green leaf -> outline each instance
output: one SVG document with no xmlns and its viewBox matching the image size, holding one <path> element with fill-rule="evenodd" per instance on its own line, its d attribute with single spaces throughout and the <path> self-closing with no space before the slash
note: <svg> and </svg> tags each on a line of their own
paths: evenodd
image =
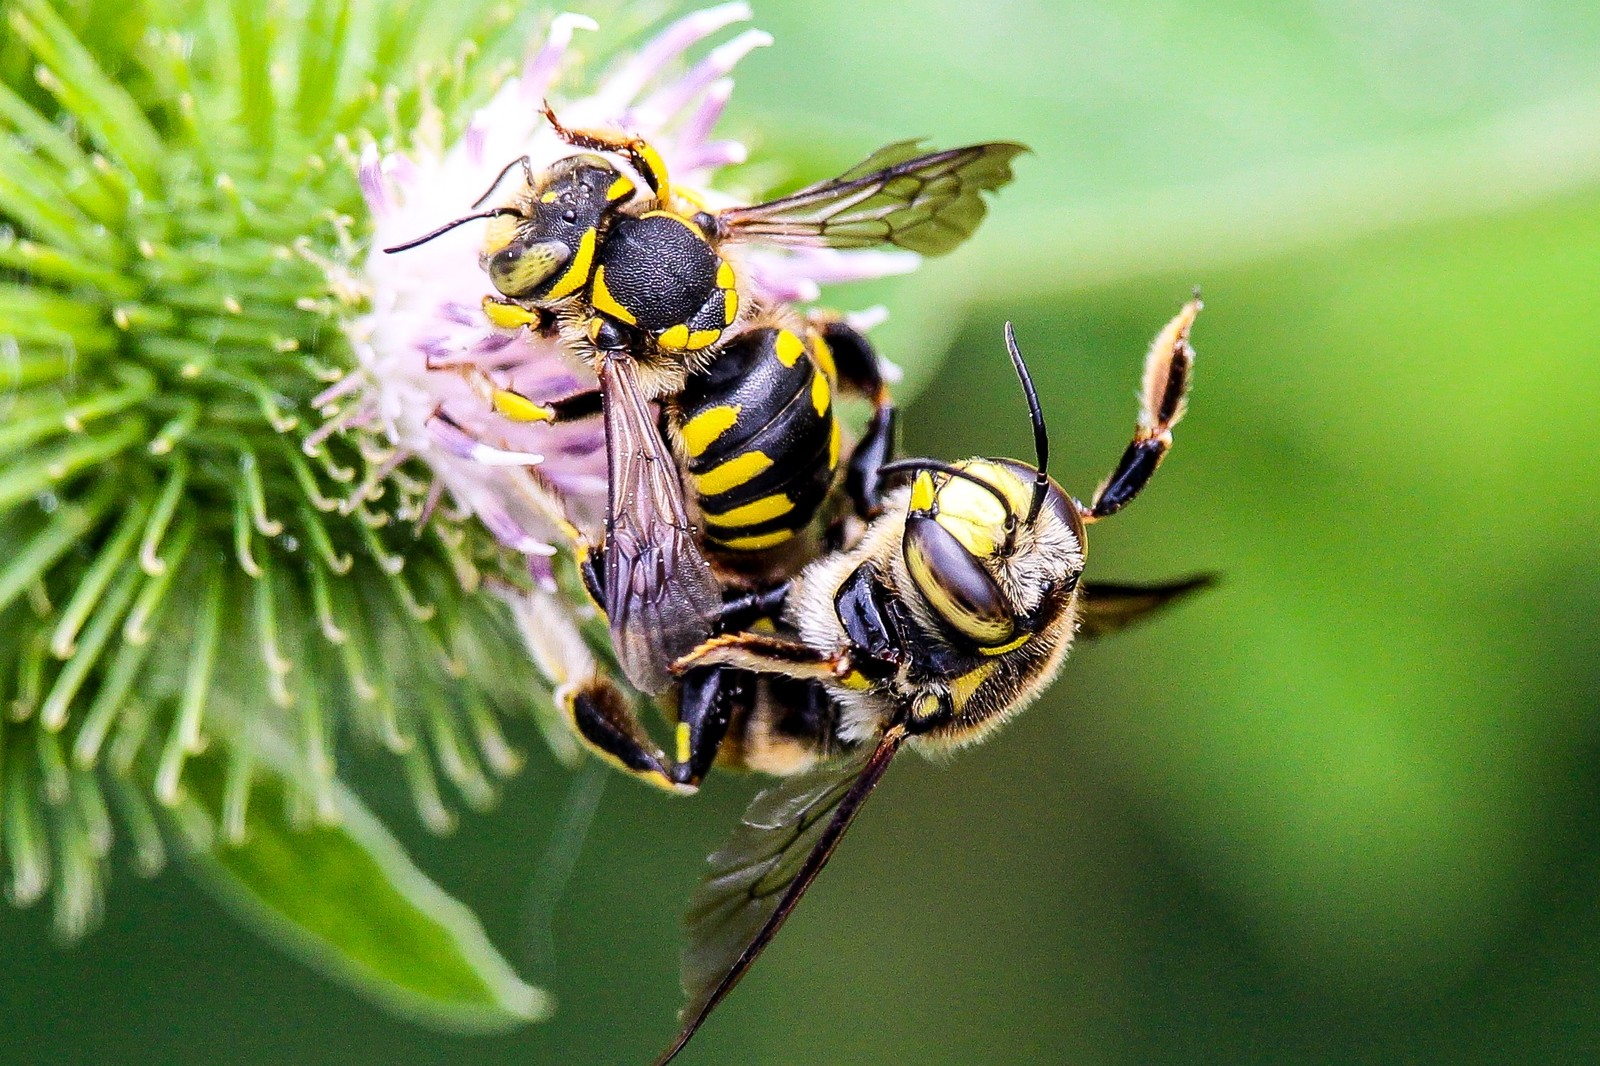
<svg viewBox="0 0 1600 1066">
<path fill-rule="evenodd" d="M 350 791 L 335 786 L 338 824 L 295 826 L 284 813 L 295 805 L 284 778 L 271 768 L 256 766 L 242 844 L 229 843 L 221 833 L 224 791 L 222 767 L 212 759 L 193 762 L 185 777 L 187 795 L 179 814 L 201 882 L 270 941 L 385 1008 L 437 1028 L 473 1032 L 503 1030 L 548 1018 L 553 1004 L 548 994 L 523 982 L 489 941 L 473 913 L 420 872 L 389 833 Z"/>
</svg>

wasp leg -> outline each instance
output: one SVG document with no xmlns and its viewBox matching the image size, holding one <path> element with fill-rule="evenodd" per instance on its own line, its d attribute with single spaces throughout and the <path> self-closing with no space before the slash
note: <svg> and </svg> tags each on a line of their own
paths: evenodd
<svg viewBox="0 0 1600 1066">
<path fill-rule="evenodd" d="M 452 418 L 440 407 L 436 407 L 425 423 L 435 440 L 453 454 L 488 465 L 535 467 L 544 462 L 544 456 L 534 453 L 513 451 L 487 442 Z"/>
<path fill-rule="evenodd" d="M 665 164 L 658 152 L 643 138 L 628 137 L 591 130 L 572 130 L 562 126 L 547 101 L 541 110 L 559 138 L 568 145 L 589 150 L 609 152 L 624 156 L 644 180 L 651 198 L 660 199 L 667 197 L 669 187 Z"/>
<path fill-rule="evenodd" d="M 585 683 L 556 693 L 563 710 L 576 735 L 599 756 L 621 769 L 653 785 L 671 791 L 682 791 L 688 783 L 677 779 L 669 768 L 669 761 L 644 730 L 629 699 L 617 685 L 608 679 L 597 675 Z"/>
<path fill-rule="evenodd" d="M 750 673 L 718 667 L 698 667 L 687 670 L 680 681 L 679 718 L 676 734 L 676 763 L 670 771 L 673 780 L 682 785 L 697 787 L 711 768 L 731 723 L 736 716 L 747 715 L 755 706 L 755 678 Z"/>
<path fill-rule="evenodd" d="M 509 600 L 518 628 L 536 666 L 554 688 L 556 704 L 567 727 L 581 744 L 609 763 L 657 787 L 679 793 L 693 790 L 672 780 L 669 759 L 651 739 L 640 722 L 631 696 L 605 673 L 590 650 L 566 606 L 559 601 L 555 592 L 537 588 Z"/>
<path fill-rule="evenodd" d="M 454 367 L 450 370 L 462 377 L 481 401 L 501 416 L 518 423 L 563 423 L 599 416 L 603 411 L 601 393 L 597 390 L 587 390 L 551 400 L 536 401 L 517 391 L 497 385 L 490 375 L 479 367 L 467 365 Z"/>
<path fill-rule="evenodd" d="M 739 633 L 713 637 L 674 664 L 674 672 L 681 676 L 696 667 L 725 666 L 760 674 L 776 675 L 796 679 L 866 686 L 870 683 L 855 668 L 853 659 L 848 652 L 827 653 L 790 639 L 754 633 Z"/>
<path fill-rule="evenodd" d="M 1134 436 L 1111 475 L 1097 490 L 1091 504 L 1082 508 L 1085 521 L 1094 521 L 1116 513 L 1134 499 L 1147 483 L 1171 446 L 1171 431 L 1182 417 L 1195 354 L 1188 341 L 1192 324 L 1202 305 L 1197 298 L 1189 302 L 1155 339 L 1146 360 L 1142 386 L 1141 412 Z"/>
<path fill-rule="evenodd" d="M 556 317 L 546 310 L 528 308 L 507 298 L 486 295 L 481 302 L 482 309 L 490 324 L 500 329 L 515 330 L 526 327 L 537 333 L 547 333 L 555 327 Z"/>
<path fill-rule="evenodd" d="M 863 334 L 849 325 L 836 313 L 821 312 L 811 315 L 811 323 L 826 344 L 841 387 L 869 399 L 873 406 L 873 412 L 863 435 L 852 451 L 845 473 L 845 488 L 857 514 L 866 520 L 875 517 L 881 512 L 885 488 L 879 469 L 893 458 L 896 421 L 896 411 L 875 349 Z"/>
<path fill-rule="evenodd" d="M 718 629 L 727 632 L 744 631 L 762 620 L 777 620 L 782 615 L 790 588 L 789 581 L 771 587 L 729 597 L 724 602 L 718 615 Z"/>
</svg>

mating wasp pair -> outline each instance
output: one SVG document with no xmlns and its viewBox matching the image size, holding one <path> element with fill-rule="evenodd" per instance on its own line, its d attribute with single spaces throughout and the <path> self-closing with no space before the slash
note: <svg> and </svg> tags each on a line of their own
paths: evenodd
<svg viewBox="0 0 1600 1066">
<path fill-rule="evenodd" d="M 1195 580 L 1157 587 L 1082 585 L 1087 527 L 1136 497 L 1166 452 L 1183 409 L 1194 355 L 1187 339 L 1200 302 L 1190 302 L 1157 338 L 1147 359 L 1138 429 L 1113 474 L 1085 505 L 1049 478 L 1046 420 L 1009 325 L 1004 339 L 1029 404 L 1035 459 L 892 460 L 893 411 L 871 346 L 840 320 L 758 303 L 721 250 L 747 241 L 857 248 L 885 242 L 925 253 L 948 251 L 972 232 L 1022 146 L 1000 142 L 918 156 L 910 143 L 888 146 L 845 175 L 764 204 L 712 213 L 672 189 L 659 156 L 639 138 L 565 129 L 549 114 L 553 128 L 578 152 L 539 174 L 518 159 L 523 185 L 506 203 L 469 215 L 391 251 L 407 250 L 473 218 L 491 221 L 481 260 L 499 295 L 484 302 L 496 325 L 554 331 L 596 371 L 598 390 L 548 401 L 517 395 L 480 376 L 474 384 L 500 414 L 527 421 L 604 416 L 610 483 L 604 539 L 588 545 L 572 526 L 589 590 L 605 613 L 621 668 L 637 690 L 660 696 L 677 714 L 674 757 L 658 749 L 616 684 L 585 666 L 563 677 L 563 701 L 577 734 L 605 758 L 656 784 L 692 791 L 715 761 L 785 776 L 756 799 L 691 905 L 684 1028 L 657 1066 L 673 1058 L 776 934 L 902 745 L 942 751 L 978 740 L 1037 696 L 1054 677 L 1075 635 L 1111 630 L 1204 583 Z M 841 385 L 867 396 L 875 413 L 840 478 L 841 438 L 831 393 Z M 823 539 L 812 528 L 844 481 L 845 504 Z"/>
<path fill-rule="evenodd" d="M 673 188 L 660 155 L 646 141 L 622 134 L 566 129 L 546 106 L 550 127 L 577 152 L 536 174 L 526 157 L 511 162 L 473 207 L 481 207 L 517 171 L 524 185 L 502 204 L 469 214 L 386 252 L 411 250 L 469 221 L 490 220 L 480 260 L 499 296 L 484 299 L 492 323 L 556 332 L 595 372 L 599 389 L 540 403 L 476 378 L 491 406 L 510 419 L 549 422 L 603 415 L 611 486 L 604 540 L 589 547 L 591 587 L 607 615 L 619 662 L 634 688 L 656 695 L 673 686 L 672 664 L 712 636 L 720 617 L 721 587 L 705 552 L 739 555 L 779 547 L 808 525 L 834 482 L 842 444 L 831 395 L 838 383 L 863 391 L 877 408 L 868 434 L 853 455 L 849 485 L 864 485 L 858 503 L 869 509 L 866 464 L 883 460 L 892 434 L 892 413 L 876 359 L 863 338 L 840 323 L 807 321 L 783 306 L 761 306 L 724 252 L 750 242 L 793 247 L 860 248 L 885 242 L 928 255 L 951 250 L 975 230 L 986 210 L 982 195 L 1008 182 L 1020 144 L 995 142 L 921 155 L 912 141 L 889 145 L 840 177 L 761 204 L 712 212 Z M 678 461 L 646 404 L 659 398 L 666 405 L 667 435 L 683 454 L 707 537 L 699 538 L 686 508 Z"/>
</svg>

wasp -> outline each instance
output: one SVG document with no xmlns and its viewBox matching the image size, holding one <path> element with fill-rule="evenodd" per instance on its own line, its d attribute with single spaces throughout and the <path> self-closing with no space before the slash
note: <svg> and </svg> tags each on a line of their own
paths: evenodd
<svg viewBox="0 0 1600 1066">
<path fill-rule="evenodd" d="M 1119 511 L 1139 494 L 1171 446 L 1173 428 L 1183 415 L 1194 355 L 1188 336 L 1201 303 L 1189 302 L 1157 337 L 1146 360 L 1138 427 L 1121 459 L 1087 504 L 1066 492 L 1048 475 L 1048 430 L 1025 362 L 1008 323 L 1004 340 L 1029 405 L 1036 461 L 978 458 L 955 463 L 923 458 L 887 463 L 882 475 L 911 474 L 910 484 L 892 491 L 857 543 L 824 555 L 760 597 L 757 611 L 776 624 L 773 632 L 741 631 L 713 637 L 674 665 L 682 679 L 714 667 L 740 676 L 744 702 L 732 712 L 724 759 L 791 777 L 758 795 L 691 904 L 683 980 L 690 997 L 680 1034 L 656 1066 L 673 1059 L 764 950 L 822 868 L 897 752 L 907 744 L 937 753 L 977 742 L 1036 698 L 1056 676 L 1075 635 L 1094 636 L 1116 629 L 1207 583 L 1204 577 L 1158 586 L 1085 585 L 1086 527 Z"/>
<path fill-rule="evenodd" d="M 480 261 L 497 293 L 483 302 L 490 321 L 502 327 L 555 331 L 586 359 L 598 378 L 598 389 L 540 402 L 478 379 L 479 388 L 499 413 L 521 421 L 556 421 L 602 415 L 606 430 L 610 487 L 604 537 L 588 550 L 591 587 L 605 612 L 622 670 L 637 689 L 657 695 L 672 687 L 671 664 L 714 634 L 721 616 L 721 585 L 706 551 L 734 556 L 772 550 L 809 525 L 841 460 L 831 390 L 840 383 L 865 393 L 875 409 L 847 482 L 865 484 L 871 463 L 888 453 L 893 410 L 874 359 L 835 364 L 825 329 L 808 328 L 784 308 L 759 307 L 726 251 L 746 243 L 847 248 L 889 244 L 928 255 L 951 251 L 973 232 L 987 210 L 982 195 L 1008 182 L 1020 144 L 995 142 L 924 154 L 913 141 L 890 144 L 841 176 L 761 204 L 711 211 L 673 188 L 660 154 L 643 139 L 614 132 L 566 129 L 547 105 L 544 113 L 561 140 L 580 151 L 535 174 L 527 157 L 511 161 L 469 214 L 385 252 L 404 252 L 472 220 L 489 220 Z M 764 371 L 783 381 L 763 404 L 737 403 L 746 381 Z M 508 176 L 520 171 L 522 186 L 506 202 L 481 210 Z M 696 501 L 689 507 L 673 446 L 684 454 Z M 664 398 L 669 431 L 663 437 L 648 404 Z M 692 519 L 697 512 L 710 532 L 702 539 Z M 840 350 L 858 350 L 853 337 Z"/>
<path fill-rule="evenodd" d="M 713 630 L 721 633 L 772 620 L 777 605 L 774 581 L 814 555 L 815 537 L 799 542 L 787 557 L 773 557 L 773 549 L 796 538 L 836 486 L 842 433 L 828 401 L 836 380 L 882 386 L 877 357 L 863 336 L 835 315 L 819 314 L 805 318 L 785 308 L 739 333 L 705 372 L 689 377 L 683 392 L 669 399 L 676 458 L 694 489 L 699 515 L 696 548 L 717 560 L 718 602 L 706 615 Z M 552 666 L 540 663 L 559 688 L 558 702 L 576 736 L 601 758 L 651 784 L 678 792 L 694 792 L 717 759 L 730 724 L 745 720 L 755 703 L 797 704 L 818 694 L 756 681 L 743 672 L 714 666 L 689 671 L 656 694 L 676 725 L 670 756 L 649 736 L 631 696 L 595 666 Z M 884 469 L 892 443 L 891 421 L 853 448 L 841 501 L 822 535 L 827 543 L 840 543 L 884 506 Z M 531 470 L 529 503 L 553 522 L 576 547 L 583 588 L 597 605 L 662 603 L 675 592 L 642 584 L 625 597 L 608 596 L 612 572 L 598 564 L 575 523 L 564 514 L 559 497 Z M 643 405 L 630 408 L 627 434 L 650 433 Z M 634 615 L 625 628 L 641 640 L 651 640 L 658 631 Z M 613 525 L 602 548 L 606 554 L 634 527 Z M 765 560 L 759 568 L 740 573 L 728 557 L 749 556 Z M 636 483 L 636 474 L 613 465 L 611 487 Z M 751 759 L 731 758 L 737 764 L 759 767 L 763 757 L 741 740 L 739 751 L 751 749 Z M 638 461 L 644 450 L 613 449 L 609 455 Z M 626 505 L 632 512 L 658 501 L 646 498 Z"/>
</svg>

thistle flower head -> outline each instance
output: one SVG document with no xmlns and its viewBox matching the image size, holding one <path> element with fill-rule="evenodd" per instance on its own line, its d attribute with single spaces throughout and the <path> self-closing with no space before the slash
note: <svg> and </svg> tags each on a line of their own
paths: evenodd
<svg viewBox="0 0 1600 1066">
<path fill-rule="evenodd" d="M 484 805 L 521 760 L 501 731 L 508 716 L 554 721 L 549 701 L 528 680 L 514 612 L 482 588 L 526 589 L 554 539 L 514 483 L 535 462 L 577 515 L 595 521 L 604 505 L 604 445 L 598 425 L 521 426 L 504 421 L 442 363 L 470 363 L 530 397 L 559 396 L 585 383 L 585 369 L 553 341 L 492 330 L 479 303 L 492 290 L 477 263 L 477 233 L 466 226 L 407 256 L 378 252 L 459 215 L 509 161 L 526 153 L 536 169 L 568 152 L 539 115 L 546 96 L 570 124 L 624 127 L 653 141 L 680 185 L 714 206 L 734 201 L 713 184 L 745 149 L 713 135 L 736 61 L 769 39 L 753 30 L 698 47 L 750 15 L 743 3 L 711 8 L 673 23 L 583 93 L 567 81 L 587 18 L 557 15 L 538 37 L 506 7 L 409 3 L 272 5 L 226 0 L 197 23 L 190 4 L 138 4 L 112 28 L 77 6 L 12 0 L 0 53 L 0 639 L 0 867 L 13 902 L 32 904 L 53 888 L 59 930 L 76 936 L 100 913 L 103 872 L 114 838 L 132 842 L 135 867 L 152 872 L 163 863 L 162 811 L 199 806 L 223 841 L 242 838 L 252 793 L 270 761 L 301 818 L 332 820 L 339 769 L 360 746 L 398 757 L 426 824 L 443 831 L 453 823 L 441 776 L 472 806 Z M 745 252 L 741 276 L 773 300 L 810 300 L 824 283 L 908 269 L 915 256 L 821 252 Z M 428 417 L 441 406 L 491 449 L 444 434 Z M 540 610 L 563 611 L 560 599 L 540 588 Z M 512 604 L 525 631 L 532 599 Z"/>
<path fill-rule="evenodd" d="M 54 884 L 58 929 L 79 934 L 99 913 L 101 871 L 118 824 L 144 871 L 162 865 L 161 808 L 202 801 L 226 837 L 239 837 L 265 744 L 288 753 L 297 810 L 331 819 L 335 776 L 348 739 L 367 739 L 400 754 L 429 822 L 443 828 L 449 816 L 435 784 L 437 767 L 474 803 L 492 797 L 491 772 L 515 769 L 480 658 L 516 654 L 496 606 L 463 593 L 500 564 L 498 547 L 474 525 L 440 513 L 421 523 L 428 479 L 373 440 L 304 442 L 319 420 L 311 400 L 353 364 L 340 322 L 361 305 L 336 264 L 354 259 L 366 221 L 350 143 L 379 138 L 397 146 L 412 128 L 460 126 L 445 107 L 487 80 L 512 29 L 478 18 L 480 47 L 429 55 L 447 6 L 312 4 L 302 10 L 235 0 L 196 24 L 189 4 L 141 4 L 109 22 L 94 7 L 19 0 L 6 6 L 0 78 L 0 639 L 0 855 L 14 902 L 34 903 Z M 188 769 L 197 761 L 215 764 L 218 789 L 196 793 Z"/>
<path fill-rule="evenodd" d="M 505 546 L 537 556 L 551 552 L 555 536 L 544 519 L 522 502 L 515 485 L 526 466 L 538 465 L 545 480 L 562 492 L 570 512 L 581 524 L 597 525 L 605 503 L 604 441 L 597 421 L 559 426 L 517 423 L 499 416 L 456 375 L 440 369 L 468 366 L 488 372 L 497 385 L 537 399 L 553 399 L 595 385 L 593 375 L 558 338 L 496 331 L 484 317 L 480 302 L 494 291 L 478 262 L 482 225 L 464 225 L 400 255 L 385 255 L 381 249 L 411 240 L 462 214 L 520 157 L 535 174 L 577 151 L 562 141 L 541 112 L 547 98 L 567 127 L 625 130 L 650 142 L 665 162 L 675 188 L 714 208 L 736 200 L 716 185 L 720 168 L 745 161 L 747 149 L 737 141 L 713 139 L 714 128 L 730 97 L 734 65 L 772 38 L 760 30 L 724 33 L 752 15 L 741 1 L 698 11 L 673 23 L 632 55 L 620 57 L 588 94 L 576 93 L 561 77 L 579 32 L 600 28 L 586 16 L 556 16 L 545 38 L 451 144 L 427 137 L 407 153 L 383 153 L 370 145 L 360 161 L 361 184 L 372 215 L 375 235 L 359 281 L 370 295 L 369 310 L 348 328 L 362 370 L 338 387 L 346 398 L 328 425 L 342 429 L 376 426 L 403 454 L 421 457 L 459 503 L 476 514 Z M 757 296 L 782 301 L 815 299 L 821 284 L 906 271 L 919 261 L 910 253 L 810 251 L 804 253 L 732 249 Z M 685 63 L 685 54 L 716 34 L 727 37 L 696 62 Z M 449 412 L 448 423 L 432 418 L 438 410 Z"/>
</svg>

